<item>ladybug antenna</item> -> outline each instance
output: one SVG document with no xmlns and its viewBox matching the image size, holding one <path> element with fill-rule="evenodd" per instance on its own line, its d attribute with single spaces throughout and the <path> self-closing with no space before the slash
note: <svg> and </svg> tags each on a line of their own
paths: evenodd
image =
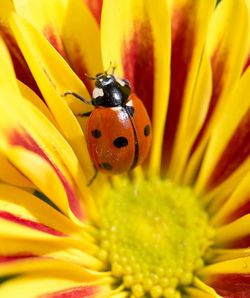
<svg viewBox="0 0 250 298">
<path fill-rule="evenodd" d="M 112 61 L 110 61 L 108 69 L 105 71 L 103 72 L 107 75 L 109 73 L 110 69 L 112 69 L 111 74 L 114 75 L 115 70 L 117 66 L 117 65 L 112 63 Z"/>
<path fill-rule="evenodd" d="M 108 69 L 104 71 L 105 76 L 106 74 L 107 76 L 109 72 L 112 67 L 112 69 L 111 74 L 114 75 L 115 70 L 117 66 L 117 64 L 113 64 L 112 66 L 112 62 L 111 60 L 108 68 Z M 100 73 L 95 76 L 91 76 L 86 73 L 84 75 L 90 80 L 97 80 L 98 78 L 99 77 L 103 75 L 104 74 L 102 73 Z"/>
<path fill-rule="evenodd" d="M 112 71 L 112 75 L 114 75 L 115 70 L 117 66 L 116 63 L 114 66 L 113 64 Z"/>
<path fill-rule="evenodd" d="M 96 80 L 98 78 L 95 76 L 96 77 L 90 76 L 89 75 L 85 73 L 84 75 L 89 79 L 92 80 Z"/>
<path fill-rule="evenodd" d="M 112 65 L 112 61 L 110 61 L 109 65 L 107 69 L 108 70 L 106 70 L 103 72 L 107 75 Z"/>
</svg>

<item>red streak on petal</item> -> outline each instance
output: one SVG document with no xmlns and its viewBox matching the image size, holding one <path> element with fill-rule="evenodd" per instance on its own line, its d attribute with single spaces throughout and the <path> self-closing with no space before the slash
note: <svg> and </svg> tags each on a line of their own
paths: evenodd
<svg viewBox="0 0 250 298">
<path fill-rule="evenodd" d="M 63 174 L 53 161 L 51 161 L 44 151 L 43 151 L 31 136 L 26 132 L 25 131 L 21 133 L 17 131 L 12 131 L 12 133 L 10 136 L 10 144 L 14 145 L 15 146 L 20 146 L 31 152 L 35 153 L 41 157 L 49 163 L 54 170 L 61 182 L 64 188 L 67 195 L 70 207 L 73 213 L 79 218 L 83 218 L 82 210 L 80 204 L 79 199 L 76 194 L 74 190 Z"/>
<path fill-rule="evenodd" d="M 77 43 L 75 43 L 73 53 L 75 54 L 71 55 L 68 55 L 68 60 L 70 65 L 75 72 L 83 82 L 90 93 L 92 92 L 94 84 L 93 81 L 89 80 L 86 76 L 87 73 L 88 75 L 88 72 L 86 68 L 84 58 L 81 53 L 80 49 L 81 45 L 80 47 Z"/>
<path fill-rule="evenodd" d="M 0 35 L 3 39 L 8 48 L 11 57 L 15 72 L 17 78 L 26 85 L 30 87 L 41 99 L 42 97 L 41 93 L 33 76 L 16 42 L 11 34 L 7 28 L 5 27 L 0 23 Z"/>
<path fill-rule="evenodd" d="M 90 93 L 93 89 L 93 84 L 86 76 L 87 71 L 85 65 L 84 58 L 81 53 L 80 48 L 80 47 L 82 47 L 75 43 L 73 53 L 71 56 L 67 51 L 66 47 L 64 47 L 63 42 L 61 38 L 55 31 L 52 27 L 48 26 L 44 28 L 43 33 L 47 39 L 51 44 L 57 51 L 65 60 L 71 67 L 79 77 L 84 83 Z"/>
<path fill-rule="evenodd" d="M 94 16 L 98 24 L 100 25 L 101 18 L 101 14 L 102 10 L 103 0 L 84 0 L 84 1 L 89 8 L 92 13 Z"/>
<path fill-rule="evenodd" d="M 250 54 L 249 54 L 246 60 L 245 64 L 243 68 L 242 74 L 247 70 L 250 65 Z"/>
<path fill-rule="evenodd" d="M 89 298 L 94 297 L 97 292 L 97 287 L 91 286 L 88 286 L 84 287 L 78 287 L 72 288 L 65 290 L 49 294 L 41 296 L 41 298 Z"/>
<path fill-rule="evenodd" d="M 30 254 L 26 253 L 28 254 L 17 255 L 9 256 L 0 256 L 0 263 L 5 263 L 12 262 L 20 260 L 23 260 L 32 258 L 36 258 L 38 256 L 34 255 L 33 255 L 29 253 Z"/>
<path fill-rule="evenodd" d="M 238 248 L 249 248 L 250 246 L 250 232 L 249 235 L 239 238 L 230 243 L 231 244 L 226 245 L 227 248 L 237 249 Z"/>
<path fill-rule="evenodd" d="M 5 211 L 0 211 L 0 218 L 19 224 L 23 225 L 30 228 L 44 232 L 55 236 L 65 236 L 67 235 L 63 233 L 54 229 L 43 224 L 29 219 L 25 219 Z"/>
<path fill-rule="evenodd" d="M 207 188 L 210 189 L 216 186 L 222 182 L 230 176 L 244 161 L 249 156 L 250 152 L 250 108 L 244 116 L 238 126 L 223 152 L 212 173 L 207 185 Z"/>
<path fill-rule="evenodd" d="M 230 214 L 224 223 L 225 224 L 233 221 L 245 215 L 250 213 L 250 196 L 247 201 L 241 206 L 236 209 L 232 214 Z"/>
<path fill-rule="evenodd" d="M 225 298 L 249 298 L 250 296 L 250 274 L 226 274 L 222 275 L 216 275 L 213 282 L 211 286 L 215 289 L 218 294 Z"/>
<path fill-rule="evenodd" d="M 223 78 L 224 80 L 224 75 L 226 71 L 225 56 L 227 55 L 219 55 L 219 54 L 215 52 L 215 53 L 211 59 L 212 73 L 212 83 L 213 87 L 212 94 L 207 114 L 202 127 L 192 147 L 190 154 L 190 156 L 194 153 L 199 145 L 206 130 L 207 126 L 216 107 L 220 96 L 222 91 L 222 86 L 224 85 Z"/>
<path fill-rule="evenodd" d="M 57 51 L 65 60 L 67 59 L 67 55 L 64 48 L 63 43 L 59 35 L 55 32 L 54 28 L 48 25 L 48 26 L 43 29 L 43 33 L 44 35 L 50 43 Z"/>
<path fill-rule="evenodd" d="M 124 77 L 130 81 L 133 90 L 137 95 L 143 102 L 149 114 L 150 118 L 152 118 L 152 111 L 154 88 L 154 53 L 152 31 L 148 21 L 143 23 L 137 23 L 133 26 L 134 30 L 132 37 L 128 40 L 125 40 L 122 48 L 124 49 L 122 56 L 123 65 L 124 73 Z"/>
<path fill-rule="evenodd" d="M 171 78 L 170 91 L 169 104 L 167 116 L 163 147 L 163 162 L 164 166 L 167 166 L 171 158 L 173 147 L 183 102 L 183 98 L 191 61 L 193 53 L 195 41 L 195 30 L 190 19 L 190 6 L 174 12 L 172 18 L 172 38 L 171 61 Z"/>
</svg>

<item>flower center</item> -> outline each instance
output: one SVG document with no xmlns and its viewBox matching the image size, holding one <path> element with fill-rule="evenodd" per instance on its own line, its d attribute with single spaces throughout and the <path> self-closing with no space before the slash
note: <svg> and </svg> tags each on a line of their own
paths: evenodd
<svg viewBox="0 0 250 298">
<path fill-rule="evenodd" d="M 144 181 L 134 184 L 124 179 L 119 181 L 117 186 L 106 193 L 99 208 L 101 220 L 100 229 L 100 244 L 101 250 L 98 255 L 105 257 L 111 269 L 111 274 L 131 292 L 132 297 L 180 297 L 180 292 L 183 287 L 192 283 L 194 271 L 203 265 L 203 255 L 210 244 L 213 236 L 213 231 L 209 225 L 207 215 L 202 208 L 199 200 L 188 187 L 180 187 L 169 181 L 156 180 L 152 181 Z"/>
</svg>

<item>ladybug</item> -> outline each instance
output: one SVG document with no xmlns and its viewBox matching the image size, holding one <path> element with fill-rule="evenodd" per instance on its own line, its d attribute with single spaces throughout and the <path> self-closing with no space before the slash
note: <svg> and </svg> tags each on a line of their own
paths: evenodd
<svg viewBox="0 0 250 298">
<path fill-rule="evenodd" d="M 86 132 L 85 130 L 87 144 L 90 156 L 97 171 L 112 174 L 120 174 L 131 170 L 138 165 L 142 164 L 146 157 L 149 151 L 152 139 L 151 128 L 151 122 L 146 110 L 141 100 L 131 90 L 130 84 L 127 80 L 118 78 L 107 72 L 98 74 L 94 77 L 87 78 L 95 80 L 95 87 L 90 101 L 86 100 L 76 93 L 71 91 L 66 92 L 64 95 L 70 94 L 76 97 L 86 103 L 92 105 L 96 108 L 89 113 L 89 117 L 86 123 Z"/>
</svg>

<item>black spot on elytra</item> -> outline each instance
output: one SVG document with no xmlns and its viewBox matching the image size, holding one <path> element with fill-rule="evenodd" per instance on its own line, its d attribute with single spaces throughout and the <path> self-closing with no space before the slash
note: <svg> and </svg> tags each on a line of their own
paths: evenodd
<svg viewBox="0 0 250 298">
<path fill-rule="evenodd" d="M 132 118 L 134 115 L 135 110 L 133 106 L 126 106 L 127 111 Z"/>
<path fill-rule="evenodd" d="M 101 131 L 97 129 L 94 129 L 94 131 L 93 129 L 91 133 L 94 138 L 97 138 L 101 137 Z"/>
<path fill-rule="evenodd" d="M 113 169 L 112 165 L 111 165 L 108 163 L 104 163 L 106 162 L 99 164 L 99 167 L 105 170 L 110 171 Z"/>
<path fill-rule="evenodd" d="M 146 125 L 144 128 L 144 134 L 145 136 L 149 136 L 151 131 L 150 126 L 151 125 Z"/>
<path fill-rule="evenodd" d="M 124 137 L 119 137 L 117 138 L 113 141 L 113 145 L 117 148 L 121 148 L 127 146 L 128 144 L 128 139 Z"/>
</svg>

